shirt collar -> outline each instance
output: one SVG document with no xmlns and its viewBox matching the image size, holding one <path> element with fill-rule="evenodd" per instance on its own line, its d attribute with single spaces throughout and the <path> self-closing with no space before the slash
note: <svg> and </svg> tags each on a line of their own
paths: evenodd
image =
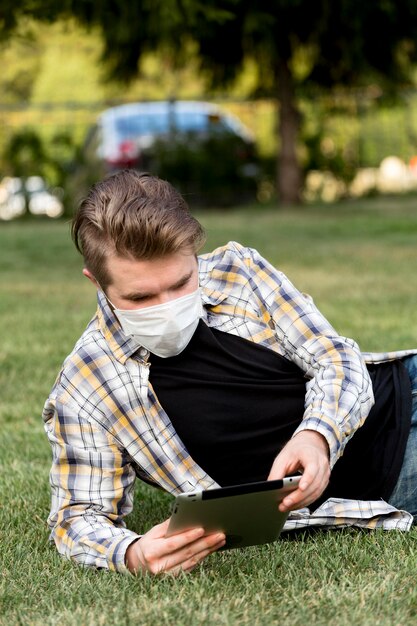
<svg viewBox="0 0 417 626">
<path fill-rule="evenodd" d="M 202 257 L 198 257 L 199 265 L 199 284 L 201 291 L 203 306 L 215 307 L 223 302 L 227 298 L 227 294 L 224 288 L 224 284 L 220 285 L 216 284 L 216 281 L 213 281 L 212 274 L 206 260 Z M 223 287 L 223 289 L 215 288 L 218 287 Z"/>
<path fill-rule="evenodd" d="M 97 316 L 99 327 L 102 332 L 107 343 L 117 359 L 123 363 L 136 352 L 140 348 L 132 338 L 125 335 L 117 318 L 110 306 L 103 292 L 98 289 L 97 294 L 98 307 Z"/>
</svg>

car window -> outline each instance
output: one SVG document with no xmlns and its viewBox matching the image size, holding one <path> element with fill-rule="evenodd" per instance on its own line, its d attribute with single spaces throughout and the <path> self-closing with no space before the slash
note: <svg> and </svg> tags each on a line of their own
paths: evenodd
<svg viewBox="0 0 417 626">
<path fill-rule="evenodd" d="M 188 113 L 181 112 L 177 112 L 174 117 L 176 126 L 179 130 L 184 131 L 202 131 L 206 129 L 208 125 L 208 120 L 207 115 L 201 113 L 195 112 L 186 112 Z"/>
<path fill-rule="evenodd" d="M 117 118 L 115 122 L 117 133 L 123 138 L 128 138 L 134 136 L 146 134 L 163 133 L 168 131 L 168 120 L 167 116 L 159 114 L 142 114 L 144 115 L 139 115 Z"/>
<path fill-rule="evenodd" d="M 207 130 L 222 129 L 226 128 L 222 116 L 195 111 L 174 111 L 172 116 L 168 113 L 160 113 L 150 114 L 148 113 L 117 118 L 115 121 L 116 129 L 119 136 L 124 139 L 146 134 L 160 134 L 169 132 L 171 122 L 174 128 L 182 132 L 201 132 Z"/>
</svg>

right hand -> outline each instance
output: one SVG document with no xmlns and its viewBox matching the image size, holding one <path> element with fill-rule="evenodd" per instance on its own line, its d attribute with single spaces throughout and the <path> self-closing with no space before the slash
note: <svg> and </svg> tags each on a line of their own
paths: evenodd
<svg viewBox="0 0 417 626">
<path fill-rule="evenodd" d="M 177 576 L 181 571 L 189 572 L 207 556 L 221 547 L 225 544 L 225 535 L 221 532 L 206 534 L 203 528 L 196 528 L 178 533 L 169 537 L 165 536 L 169 523 L 169 519 L 155 526 L 134 543 L 129 546 L 126 552 L 126 564 L 131 573 L 146 572 L 153 574 L 169 573 Z"/>
<path fill-rule="evenodd" d="M 326 440 L 319 432 L 304 429 L 291 438 L 275 459 L 267 480 L 279 479 L 292 474 L 298 470 L 303 472 L 298 488 L 287 495 L 279 505 L 279 510 L 283 512 L 305 507 L 312 503 L 322 494 L 328 483 L 330 475 L 329 448 Z"/>
</svg>

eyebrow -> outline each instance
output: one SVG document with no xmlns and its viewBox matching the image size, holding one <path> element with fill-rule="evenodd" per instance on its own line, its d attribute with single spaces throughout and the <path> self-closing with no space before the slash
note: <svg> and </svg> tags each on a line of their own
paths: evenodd
<svg viewBox="0 0 417 626">
<path fill-rule="evenodd" d="M 153 296 L 156 294 L 153 292 L 146 292 L 136 291 L 121 296 L 122 299 L 129 300 L 134 300 L 145 299 Z M 179 288 L 186 284 L 190 279 L 195 271 L 191 269 L 191 271 L 177 281 L 173 284 L 167 287 L 167 290 L 174 290 Z"/>
</svg>

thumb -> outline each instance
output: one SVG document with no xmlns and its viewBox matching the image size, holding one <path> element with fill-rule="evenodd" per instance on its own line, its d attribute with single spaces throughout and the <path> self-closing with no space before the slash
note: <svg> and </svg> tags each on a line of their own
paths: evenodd
<svg viewBox="0 0 417 626">
<path fill-rule="evenodd" d="M 272 466 L 269 474 L 267 480 L 272 480 L 281 479 L 288 475 L 294 473 L 299 467 L 298 462 L 288 458 L 286 454 L 280 453 L 276 458 Z"/>
</svg>

